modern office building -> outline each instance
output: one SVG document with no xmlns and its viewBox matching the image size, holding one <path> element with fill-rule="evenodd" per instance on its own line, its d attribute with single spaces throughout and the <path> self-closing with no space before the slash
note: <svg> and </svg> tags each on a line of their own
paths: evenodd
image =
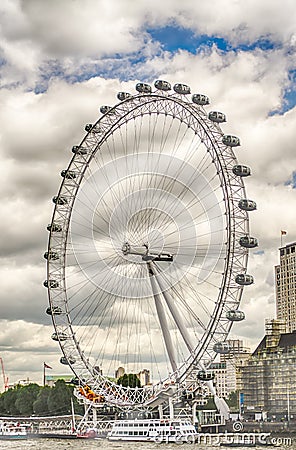
<svg viewBox="0 0 296 450">
<path fill-rule="evenodd" d="M 141 385 L 142 386 L 146 386 L 150 384 L 150 371 L 148 369 L 144 369 L 137 374 L 137 375 L 140 381 Z"/>
<path fill-rule="evenodd" d="M 229 352 L 220 355 L 220 362 L 216 362 L 211 364 L 210 368 L 215 374 L 214 382 L 218 395 L 224 398 L 228 398 L 230 393 L 241 389 L 242 382 L 241 379 L 241 368 L 250 355 L 250 350 L 244 346 L 243 341 L 238 339 L 230 339 L 225 341 L 229 348 Z"/>
<path fill-rule="evenodd" d="M 242 389 L 242 368 L 246 363 L 251 355 L 250 348 L 246 347 L 245 346 L 243 341 L 239 339 L 228 339 L 226 342 L 228 343 L 230 350 L 229 354 L 221 355 L 220 360 L 223 361 L 228 361 L 228 371 L 230 380 L 235 380 L 233 385 L 233 381 L 228 384 L 228 389 L 232 390 L 228 392 L 235 391 L 240 392 Z M 232 373 L 231 364 L 235 371 L 235 378 L 233 379 Z"/>
<path fill-rule="evenodd" d="M 212 363 L 209 369 L 215 373 L 214 383 L 216 390 L 218 397 L 228 398 L 230 393 L 236 390 L 235 372 L 236 372 L 235 366 L 232 361 L 228 360 L 222 362 Z"/>
<path fill-rule="evenodd" d="M 286 333 L 292 333 L 296 328 L 296 249 L 296 244 L 295 242 L 280 248 L 280 264 L 275 267 L 276 293 L 276 311 L 277 319 L 284 320 L 286 323 Z"/>
</svg>

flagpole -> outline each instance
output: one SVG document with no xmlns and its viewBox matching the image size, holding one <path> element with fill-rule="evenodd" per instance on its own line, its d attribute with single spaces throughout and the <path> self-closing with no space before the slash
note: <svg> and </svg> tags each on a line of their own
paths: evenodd
<svg viewBox="0 0 296 450">
<path fill-rule="evenodd" d="M 283 245 L 283 235 L 284 237 L 287 233 L 287 231 L 283 230 L 281 230 L 281 248 Z"/>
<path fill-rule="evenodd" d="M 43 386 L 45 386 L 45 363 L 43 363 Z"/>
</svg>

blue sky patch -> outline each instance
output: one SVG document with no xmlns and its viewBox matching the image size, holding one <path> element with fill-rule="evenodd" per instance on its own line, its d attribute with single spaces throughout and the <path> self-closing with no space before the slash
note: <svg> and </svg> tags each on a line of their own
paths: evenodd
<svg viewBox="0 0 296 450">
<path fill-rule="evenodd" d="M 148 29 L 147 31 L 150 35 L 154 41 L 158 41 L 164 51 L 168 51 L 174 53 L 181 49 L 181 50 L 185 50 L 191 53 L 196 53 L 200 47 L 207 46 L 211 46 L 215 43 L 219 49 L 225 51 L 227 50 L 229 46 L 226 40 L 222 38 L 218 37 L 213 37 L 206 35 L 196 35 L 192 30 L 175 26 L 167 26 L 162 28 Z"/>
<path fill-rule="evenodd" d="M 284 95 L 284 99 L 283 112 L 285 112 L 293 108 L 296 104 L 296 92 L 295 88 L 296 82 L 296 69 L 289 71 L 289 75 L 290 87 L 285 91 Z"/>
<path fill-rule="evenodd" d="M 281 115 L 290 110 L 296 106 L 296 88 L 295 90 L 296 82 L 296 69 L 294 69 L 289 71 L 289 87 L 284 91 L 283 96 L 283 101 L 281 109 L 273 111 L 268 115 L 272 116 L 277 114 Z"/>
<path fill-rule="evenodd" d="M 292 186 L 293 189 L 296 189 L 296 170 L 294 170 L 291 175 L 291 177 L 283 184 L 286 186 Z"/>
<path fill-rule="evenodd" d="M 159 42 L 163 50 L 174 53 L 180 49 L 186 50 L 192 53 L 196 53 L 200 47 L 206 46 L 211 47 L 214 43 L 220 51 L 253 51 L 257 49 L 264 51 L 272 50 L 280 45 L 276 43 L 270 37 L 266 36 L 247 44 L 239 44 L 236 46 L 232 44 L 223 37 L 204 35 L 206 34 L 199 35 L 195 34 L 192 30 L 172 25 L 160 28 L 150 29 L 146 30 L 154 40 Z"/>
</svg>

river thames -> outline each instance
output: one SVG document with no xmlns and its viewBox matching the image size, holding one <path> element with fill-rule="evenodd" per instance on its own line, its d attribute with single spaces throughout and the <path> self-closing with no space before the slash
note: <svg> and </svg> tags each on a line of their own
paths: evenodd
<svg viewBox="0 0 296 450">
<path fill-rule="evenodd" d="M 216 445 L 202 444 L 196 443 L 192 444 L 177 444 L 173 443 L 169 444 L 163 444 L 147 442 L 111 442 L 105 439 L 95 440 L 84 440 L 80 439 L 76 440 L 42 439 L 29 439 L 25 441 L 4 441 L 0 442 L 0 450 L 8 450 L 12 449 L 17 450 L 76 450 L 87 449 L 118 450 L 156 450 L 160 448 L 170 450 L 176 449 L 180 446 L 185 449 L 204 450 L 209 450 L 217 448 L 219 447 Z M 283 438 L 277 438 L 277 448 L 285 449 L 296 450 L 296 438 L 291 438 L 291 442 L 285 445 Z M 251 447 L 258 450 L 262 450 L 262 446 Z M 249 449 L 249 446 L 241 447 L 240 445 L 239 449 Z M 272 448 L 272 446 L 265 446 L 268 448 Z"/>
</svg>

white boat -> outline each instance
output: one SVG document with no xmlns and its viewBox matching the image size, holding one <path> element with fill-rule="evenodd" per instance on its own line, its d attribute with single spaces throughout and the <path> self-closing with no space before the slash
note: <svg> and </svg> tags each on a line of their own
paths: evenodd
<svg viewBox="0 0 296 450">
<path fill-rule="evenodd" d="M 114 422 L 112 428 L 107 437 L 109 440 L 116 441 L 150 441 L 160 443 L 176 442 L 193 443 L 197 435 L 197 432 L 195 428 L 189 420 L 177 419 L 136 419 L 132 420 L 118 420 Z"/>
<path fill-rule="evenodd" d="M 0 440 L 12 440 L 27 439 L 27 429 L 25 425 L 22 425 L 18 423 L 1 421 L 0 424 Z"/>
</svg>

